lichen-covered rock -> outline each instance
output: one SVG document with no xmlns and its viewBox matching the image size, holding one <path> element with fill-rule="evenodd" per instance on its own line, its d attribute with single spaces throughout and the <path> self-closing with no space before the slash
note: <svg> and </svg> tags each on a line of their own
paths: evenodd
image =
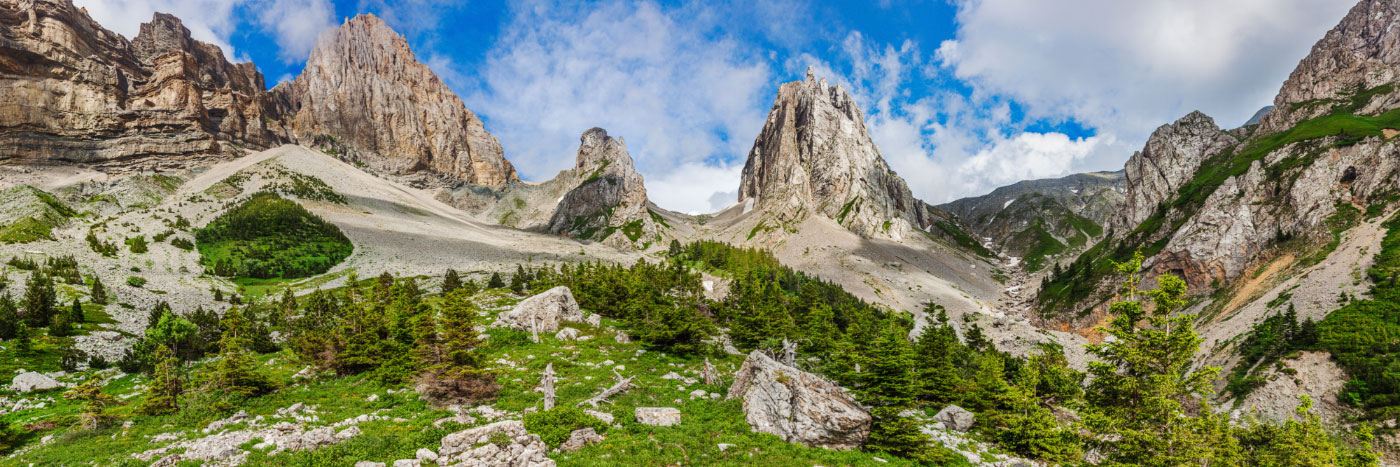
<svg viewBox="0 0 1400 467">
<path fill-rule="evenodd" d="M 840 86 L 828 86 L 825 79 L 818 80 L 809 68 L 805 80 L 782 84 L 764 126 L 748 156 L 742 175 L 739 202 L 751 200 L 773 217 L 772 223 L 793 224 L 812 212 L 834 219 L 852 231 L 866 237 L 901 238 L 912 229 L 928 226 L 922 203 L 914 198 L 906 183 L 885 162 L 865 126 L 863 114 L 847 91 Z"/>
<path fill-rule="evenodd" d="M 336 145 L 350 151 L 342 155 L 382 172 L 401 175 L 424 171 L 453 176 L 472 184 L 499 188 L 518 178 L 515 169 L 504 157 L 500 144 L 485 128 L 483 124 L 428 66 L 418 61 L 404 38 L 375 16 L 366 14 L 349 19 L 340 27 L 321 34 L 301 74 L 292 82 L 278 86 L 274 91 L 287 100 L 295 113 L 291 123 L 306 143 L 323 134 L 332 136 Z"/>
<path fill-rule="evenodd" d="M 972 413 L 956 405 L 949 405 L 941 410 L 933 417 L 935 421 L 942 423 L 945 428 L 961 432 L 969 431 L 975 422 L 975 415 Z"/>
<path fill-rule="evenodd" d="M 746 359 L 736 375 L 727 399 L 742 399 L 746 420 L 755 431 L 773 434 L 789 442 L 841 450 L 858 449 L 870 434 L 872 419 L 868 413 L 838 386 L 815 375 L 782 364 L 759 351 L 753 351 Z"/>
<path fill-rule="evenodd" d="M 541 467 L 554 466 L 556 462 L 546 457 L 547 447 L 538 436 L 527 433 L 523 423 L 518 420 L 506 420 L 451 434 L 443 438 L 436 463 L 441 466 L 484 467 Z M 509 444 L 496 444 L 503 441 Z"/>
<path fill-rule="evenodd" d="M 677 408 L 663 407 L 637 407 L 634 411 L 635 418 L 638 423 L 656 426 L 669 426 L 678 425 L 681 421 L 681 413 Z"/>
<path fill-rule="evenodd" d="M 11 386 L 14 390 L 23 393 L 61 388 L 65 385 L 51 377 L 35 372 L 26 372 L 18 375 L 13 378 Z"/>
<path fill-rule="evenodd" d="M 584 447 L 604 440 L 603 436 L 597 433 L 592 427 L 574 430 L 571 434 L 569 438 L 559 446 L 559 450 L 565 452 L 575 452 Z"/>
<path fill-rule="evenodd" d="M 559 286 L 523 300 L 510 310 L 500 314 L 494 326 L 507 327 L 518 330 L 545 333 L 558 332 L 560 323 L 564 321 L 575 322 L 582 322 L 583 316 L 576 301 L 568 287 Z"/>
</svg>

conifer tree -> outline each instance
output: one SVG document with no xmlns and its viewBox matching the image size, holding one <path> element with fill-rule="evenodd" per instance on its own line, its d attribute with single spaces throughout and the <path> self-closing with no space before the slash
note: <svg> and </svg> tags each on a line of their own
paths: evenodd
<svg viewBox="0 0 1400 467">
<path fill-rule="evenodd" d="M 679 256 L 684 253 L 681 245 L 678 239 L 672 239 L 669 245 L 668 252 L 668 256 L 673 258 Z"/>
<path fill-rule="evenodd" d="M 48 335 L 55 337 L 65 337 L 73 335 L 73 328 L 67 313 L 59 313 L 52 316 L 48 329 Z"/>
<path fill-rule="evenodd" d="M 69 308 L 69 312 L 68 317 L 71 323 L 77 324 L 85 322 L 86 318 L 84 310 L 79 300 L 75 297 L 72 302 L 71 306 Z"/>
<path fill-rule="evenodd" d="M 435 353 L 440 355 L 440 363 L 431 366 L 419 377 L 419 390 L 427 396 L 438 401 L 459 403 L 479 400 L 493 395 L 499 387 L 494 380 L 494 375 L 481 369 L 481 357 L 476 349 L 481 344 L 473 327 L 476 317 L 476 311 L 464 291 L 459 290 L 444 296 L 440 306 L 440 341 L 436 344 L 439 349 Z M 434 352 L 420 351 L 420 354 L 430 354 Z"/>
<path fill-rule="evenodd" d="M 936 465 L 942 465 L 952 460 L 950 451 L 931 447 L 932 439 L 920 431 L 917 422 L 900 414 L 912 405 L 916 387 L 914 368 L 915 363 L 914 352 L 901 328 L 896 326 L 889 326 L 873 344 L 872 352 L 866 360 L 865 370 L 859 377 L 864 383 L 859 390 L 864 403 L 874 406 L 871 411 L 873 424 L 865 449 L 871 451 L 884 452 Z"/>
<path fill-rule="evenodd" d="M 81 427 L 90 430 L 101 428 L 106 425 L 113 418 L 107 412 L 108 407 L 116 404 L 116 399 L 104 392 L 100 382 L 100 378 L 94 377 L 63 394 L 64 399 L 84 402 L 84 410 L 79 416 Z"/>
<path fill-rule="evenodd" d="M 505 284 L 499 273 L 494 271 L 487 284 L 487 288 L 492 289 L 498 289 L 503 288 Z"/>
<path fill-rule="evenodd" d="M 31 328 L 35 328 L 47 326 L 51 320 L 57 305 L 56 293 L 51 278 L 40 272 L 35 272 L 26 286 L 23 303 L 25 320 Z"/>
<path fill-rule="evenodd" d="M 525 293 L 526 275 L 527 274 L 521 265 L 517 265 L 517 271 L 512 277 L 510 285 L 512 292 L 518 295 Z"/>
<path fill-rule="evenodd" d="M 441 292 L 445 294 L 456 290 L 462 287 L 462 283 L 456 270 L 448 268 L 445 274 L 441 288 Z"/>
<path fill-rule="evenodd" d="M 101 281 L 100 278 L 94 275 L 92 285 L 90 289 L 90 302 L 103 305 L 107 304 L 109 298 L 105 287 Z"/>
<path fill-rule="evenodd" d="M 214 287 L 213 293 L 213 297 L 214 301 L 218 302 L 222 302 L 224 300 L 224 296 L 222 290 Z"/>
<path fill-rule="evenodd" d="M 219 361 L 210 369 L 209 384 L 212 388 L 227 394 L 234 394 L 242 396 L 250 396 L 262 394 L 274 389 L 275 385 L 268 376 L 260 372 L 248 350 L 248 324 L 242 310 L 230 309 L 225 315 L 223 322 L 224 332 L 219 342 L 220 348 Z"/>
<path fill-rule="evenodd" d="M 18 307 L 13 298 L 7 292 L 0 295 L 0 339 L 14 339 L 17 334 L 17 328 L 22 322 L 19 314 Z"/>
<path fill-rule="evenodd" d="M 179 360 L 171 349 L 163 344 L 156 349 L 154 356 L 156 363 L 154 373 L 150 381 L 147 385 L 147 397 L 138 410 L 143 414 L 156 415 L 176 412 L 180 409 L 179 398 L 184 392 L 183 380 L 179 373 L 182 366 Z"/>
<path fill-rule="evenodd" d="M 72 372 L 77 370 L 79 364 L 87 358 L 87 354 L 77 347 L 74 339 L 66 337 L 52 337 L 50 341 L 59 357 L 60 368 L 66 371 Z"/>
<path fill-rule="evenodd" d="M 172 309 L 169 303 L 164 300 L 160 300 L 156 304 L 149 312 L 147 322 L 148 320 L 147 328 L 155 327 L 164 316 L 172 313 Z"/>
<path fill-rule="evenodd" d="M 32 347 L 31 336 L 31 331 L 27 323 L 23 320 L 16 321 L 15 333 L 16 347 L 19 351 L 24 352 L 30 351 Z"/>
</svg>

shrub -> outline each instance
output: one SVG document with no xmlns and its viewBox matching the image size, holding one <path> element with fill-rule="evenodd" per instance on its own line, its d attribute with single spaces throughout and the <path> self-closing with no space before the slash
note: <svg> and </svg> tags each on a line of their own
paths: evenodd
<svg viewBox="0 0 1400 467">
<path fill-rule="evenodd" d="M 602 434 L 607 428 L 607 424 L 585 413 L 580 408 L 565 406 L 559 406 L 550 410 L 526 414 L 523 421 L 527 431 L 540 436 L 541 440 L 551 446 L 556 447 L 568 439 L 572 432 L 579 429 L 592 427 L 596 431 Z"/>
<path fill-rule="evenodd" d="M 130 276 L 126 279 L 126 283 L 130 286 L 135 287 L 142 287 L 148 282 L 145 278 L 138 276 Z"/>
</svg>

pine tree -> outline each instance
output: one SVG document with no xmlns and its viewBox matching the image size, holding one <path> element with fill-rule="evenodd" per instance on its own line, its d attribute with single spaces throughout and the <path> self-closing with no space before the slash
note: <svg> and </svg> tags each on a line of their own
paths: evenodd
<svg viewBox="0 0 1400 467">
<path fill-rule="evenodd" d="M 669 245 L 668 252 L 668 256 L 673 258 L 681 255 L 683 252 L 682 246 L 678 239 L 673 239 Z"/>
<path fill-rule="evenodd" d="M 12 297 L 8 293 L 0 294 L 0 339 L 14 339 L 17 334 L 17 326 L 22 323 L 18 310 L 18 306 Z"/>
<path fill-rule="evenodd" d="M 75 340 L 67 337 L 51 337 L 50 342 L 59 357 L 60 368 L 66 371 L 72 372 L 77 370 L 79 364 L 87 359 L 87 353 L 77 348 Z"/>
<path fill-rule="evenodd" d="M 104 305 L 108 303 L 108 295 L 105 287 L 101 281 L 100 278 L 94 275 L 92 285 L 90 289 L 90 301 L 93 303 Z"/>
<path fill-rule="evenodd" d="M 16 348 L 22 352 L 28 352 L 32 349 L 31 335 L 31 331 L 27 323 L 23 320 L 16 321 L 15 334 Z"/>
<path fill-rule="evenodd" d="M 95 377 L 64 393 L 63 397 L 67 400 L 79 401 L 84 403 L 84 410 L 79 416 L 82 428 L 89 430 L 101 428 L 106 425 L 113 417 L 106 412 L 108 407 L 116 404 L 116 400 L 111 396 L 103 392 L 100 382 L 100 378 Z"/>
<path fill-rule="evenodd" d="M 79 300 L 75 296 L 69 309 L 69 315 L 68 315 L 70 322 L 77 324 L 86 322 L 86 318 L 84 310 Z"/>
<path fill-rule="evenodd" d="M 512 277 L 510 285 L 512 292 L 518 295 L 525 293 L 526 275 L 527 274 L 521 265 L 517 265 L 517 272 Z"/>
<path fill-rule="evenodd" d="M 31 328 L 35 328 L 47 326 L 51 320 L 57 304 L 57 299 L 51 278 L 41 272 L 35 272 L 26 286 L 23 303 L 25 320 Z"/>
<path fill-rule="evenodd" d="M 430 311 L 419 314 L 415 321 L 415 329 L 414 334 L 415 340 L 414 355 L 420 365 L 430 368 L 443 364 L 445 360 L 445 350 L 441 340 L 437 317 L 435 311 Z"/>
<path fill-rule="evenodd" d="M 492 289 L 498 289 L 502 288 L 506 285 L 498 272 L 494 272 L 488 281 L 487 288 Z"/>
<path fill-rule="evenodd" d="M 949 323 L 946 311 L 942 306 L 931 303 L 926 306 L 925 311 L 934 321 L 924 328 L 915 345 L 920 398 L 937 404 L 946 404 L 962 398 L 959 388 L 964 385 L 955 360 L 959 357 L 963 350 L 955 331 Z"/>
<path fill-rule="evenodd" d="M 179 411 L 179 398 L 184 392 L 183 380 L 179 373 L 182 367 L 180 361 L 169 347 L 162 345 L 157 348 L 154 355 L 156 363 L 154 374 L 147 386 L 147 397 L 138 410 L 143 414 L 154 415 L 171 413 Z"/>
<path fill-rule="evenodd" d="M 220 348 L 219 361 L 210 369 L 209 385 L 221 393 L 248 396 L 263 394 L 274 389 L 275 385 L 268 376 L 260 372 L 248 349 L 248 324 L 242 312 L 237 309 L 230 309 L 225 315 L 223 322 L 224 332 L 219 342 Z"/>
<path fill-rule="evenodd" d="M 214 287 L 213 293 L 213 297 L 214 301 L 218 302 L 222 302 L 224 300 L 224 296 L 222 290 Z"/>
<path fill-rule="evenodd" d="M 462 286 L 458 273 L 453 269 L 449 268 L 445 273 L 441 289 L 441 292 L 445 294 L 456 290 Z"/>
<path fill-rule="evenodd" d="M 155 327 L 164 316 L 172 313 L 172 309 L 169 303 L 161 299 L 148 313 L 148 320 L 147 328 Z"/>
<path fill-rule="evenodd" d="M 419 378 L 419 390 L 430 398 L 438 401 L 460 403 L 479 400 L 493 395 L 499 388 L 492 374 L 481 369 L 480 356 L 476 350 L 480 343 L 473 326 L 476 318 L 476 311 L 464 291 L 459 290 L 444 296 L 440 306 L 440 342 L 436 345 L 441 349 L 437 352 L 441 357 L 441 362 L 428 368 Z"/>
<path fill-rule="evenodd" d="M 1193 358 L 1202 341 L 1194 331 L 1193 314 L 1170 314 L 1185 305 L 1185 282 L 1171 274 L 1158 276 L 1156 289 L 1144 291 L 1139 288 L 1142 256 L 1139 252 L 1128 262 L 1115 265 L 1118 272 L 1127 276 L 1120 295 L 1123 299 L 1110 305 L 1111 320 L 1106 330 L 1112 338 L 1087 348 L 1098 360 L 1089 363 L 1092 378 L 1085 393 L 1091 409 L 1086 417 L 1086 424 L 1104 440 L 1100 448 L 1111 462 L 1154 466 L 1185 465 L 1227 454 L 1229 447 L 1212 442 L 1216 422 L 1211 417 L 1191 417 L 1183 401 L 1199 401 L 1201 414 L 1210 412 L 1207 402 L 1220 368 L 1192 369 Z M 1149 314 L 1146 300 L 1151 300 L 1153 311 Z M 1140 329 L 1137 324 L 1146 319 L 1146 326 Z"/>
<path fill-rule="evenodd" d="M 900 414 L 912 405 L 916 387 L 914 368 L 915 363 L 914 352 L 901 327 L 889 325 L 873 344 L 873 349 L 866 360 L 865 370 L 859 377 L 864 383 L 859 390 L 863 403 L 875 406 L 871 411 L 873 423 L 870 435 L 864 448 L 869 451 L 885 452 L 903 457 L 937 465 L 942 465 L 952 461 L 952 453 L 945 449 L 933 448 L 931 437 L 921 432 L 917 422 Z"/>
<path fill-rule="evenodd" d="M 55 337 L 66 337 L 73 335 L 73 328 L 70 319 L 66 313 L 60 313 L 52 316 L 48 329 L 48 335 Z"/>
</svg>

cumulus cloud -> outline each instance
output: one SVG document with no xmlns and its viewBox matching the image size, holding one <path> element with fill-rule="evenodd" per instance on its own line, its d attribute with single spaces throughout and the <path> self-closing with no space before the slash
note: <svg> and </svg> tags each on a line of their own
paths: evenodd
<svg viewBox="0 0 1400 467">
<path fill-rule="evenodd" d="M 580 134 L 592 127 L 604 127 L 612 136 L 624 138 L 640 172 L 648 176 L 648 193 L 663 207 L 683 212 L 711 210 L 711 190 L 734 190 L 740 182 L 732 161 L 744 157 L 761 127 L 776 86 L 765 58 L 726 36 L 709 32 L 724 16 L 692 5 L 668 9 L 654 3 L 613 2 L 574 8 L 537 2 L 516 5 L 513 16 L 477 73 L 478 87 L 464 96 L 469 108 L 482 115 L 523 177 L 542 181 L 573 165 Z"/>
<path fill-rule="evenodd" d="M 335 9 L 329 0 L 272 0 L 257 2 L 254 8 L 257 20 L 264 30 L 272 34 L 279 47 L 279 59 L 286 63 L 294 63 L 306 60 L 321 31 L 336 26 Z"/>
<path fill-rule="evenodd" d="M 957 38 L 942 43 L 937 52 L 940 63 L 981 93 L 1000 95 L 1023 105 L 1031 118 L 1069 118 L 1123 139 L 1142 141 L 1154 127 L 1174 120 L 1193 110 L 1202 110 L 1227 127 L 1239 126 L 1261 107 L 1271 102 L 1280 85 L 1315 41 L 1340 20 L 1353 2 L 1330 0 L 1242 0 L 1223 2 L 1212 0 L 1080 0 L 1049 2 L 1038 0 L 957 0 Z"/>
</svg>

